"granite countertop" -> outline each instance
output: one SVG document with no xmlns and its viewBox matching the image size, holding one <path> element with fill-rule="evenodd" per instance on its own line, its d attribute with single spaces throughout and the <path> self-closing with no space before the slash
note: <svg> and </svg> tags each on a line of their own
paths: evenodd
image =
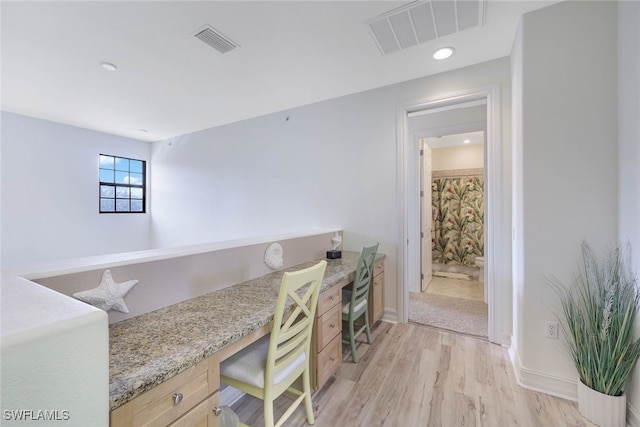
<svg viewBox="0 0 640 427">
<path fill-rule="evenodd" d="M 311 266 L 320 260 L 315 260 L 244 282 L 151 312 L 110 325 L 109 332 L 109 358 L 110 410 L 115 409 L 137 396 L 154 387 L 268 323 L 272 321 L 283 272 L 297 270 Z M 329 260 L 321 289 L 321 293 L 346 279 L 352 282 L 359 253 L 343 251 L 341 259 Z"/>
</svg>

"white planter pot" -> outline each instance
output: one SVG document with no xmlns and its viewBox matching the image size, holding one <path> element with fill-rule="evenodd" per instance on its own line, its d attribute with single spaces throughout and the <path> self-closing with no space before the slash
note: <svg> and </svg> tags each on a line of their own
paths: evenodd
<svg viewBox="0 0 640 427">
<path fill-rule="evenodd" d="M 600 393 L 586 386 L 578 379 L 578 406 L 581 414 L 590 421 L 599 426 L 604 427 L 626 427 L 626 395 L 618 396 L 612 396 Z"/>
</svg>

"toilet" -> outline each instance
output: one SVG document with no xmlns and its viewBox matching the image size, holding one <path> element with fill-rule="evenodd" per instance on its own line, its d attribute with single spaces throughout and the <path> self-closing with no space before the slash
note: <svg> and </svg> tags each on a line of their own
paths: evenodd
<svg viewBox="0 0 640 427">
<path fill-rule="evenodd" d="M 481 282 L 484 282 L 484 257 L 476 257 L 474 262 L 476 266 L 480 268 L 479 274 L 479 278 L 477 279 Z"/>
</svg>

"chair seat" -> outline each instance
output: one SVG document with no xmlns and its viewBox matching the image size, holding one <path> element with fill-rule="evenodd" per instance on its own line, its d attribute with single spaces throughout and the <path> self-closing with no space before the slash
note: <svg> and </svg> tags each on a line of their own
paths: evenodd
<svg viewBox="0 0 640 427">
<path fill-rule="evenodd" d="M 257 341 L 227 359 L 221 363 L 220 368 L 221 375 L 241 381 L 259 388 L 264 388 L 264 382 L 266 361 L 268 352 L 270 335 L 266 335 Z M 304 362 L 306 358 L 304 351 L 290 364 L 286 368 L 274 375 L 274 384 L 278 384 L 283 381 L 286 377 Z"/>
<path fill-rule="evenodd" d="M 347 290 L 343 290 L 342 297 L 342 313 L 345 314 L 349 314 L 350 307 L 351 293 L 351 292 Z M 367 304 L 367 299 L 364 299 L 354 307 L 354 312 L 358 312 L 362 310 Z"/>
</svg>

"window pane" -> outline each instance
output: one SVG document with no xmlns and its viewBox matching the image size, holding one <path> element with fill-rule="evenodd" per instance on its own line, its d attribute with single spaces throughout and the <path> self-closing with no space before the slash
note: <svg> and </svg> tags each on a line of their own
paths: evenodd
<svg viewBox="0 0 640 427">
<path fill-rule="evenodd" d="M 116 198 L 129 198 L 129 188 L 127 187 L 118 187 L 120 186 L 116 187 Z"/>
<path fill-rule="evenodd" d="M 126 212 L 130 211 L 129 206 L 129 200 L 127 199 L 117 199 L 116 208 L 117 211 L 120 212 Z"/>
<path fill-rule="evenodd" d="M 129 173 L 127 172 L 121 172 L 117 171 L 119 172 L 115 172 L 115 183 L 120 184 L 128 184 L 129 182 Z"/>
<path fill-rule="evenodd" d="M 143 211 L 142 206 L 143 208 L 142 200 L 131 200 L 131 211 L 134 212 L 141 212 Z"/>
<path fill-rule="evenodd" d="M 111 156 L 100 155 L 100 168 L 111 169 L 115 168 L 114 167 L 114 158 Z"/>
<path fill-rule="evenodd" d="M 143 166 L 142 168 L 143 163 L 142 161 L 130 159 L 130 171 L 133 172 L 142 173 L 143 171 Z"/>
<path fill-rule="evenodd" d="M 104 212 L 111 212 L 115 211 L 115 200 L 113 199 L 100 199 L 100 210 Z"/>
<path fill-rule="evenodd" d="M 115 169 L 120 171 L 124 171 L 128 172 L 129 170 L 129 159 L 117 157 L 115 159 Z"/>
<path fill-rule="evenodd" d="M 133 187 L 135 188 L 130 188 L 130 197 L 134 199 L 142 199 L 143 197 L 143 192 L 142 188 L 137 188 Z"/>
<path fill-rule="evenodd" d="M 101 193 L 101 197 L 114 198 L 115 196 L 114 186 L 109 186 L 101 185 L 100 187 Z"/>
<path fill-rule="evenodd" d="M 146 162 L 141 160 L 131 159 L 124 157 L 120 157 L 113 155 L 99 155 L 100 162 L 99 173 L 100 184 L 99 189 L 100 213 L 130 212 L 141 213 L 145 213 L 146 184 L 145 181 L 145 172 Z"/>
<path fill-rule="evenodd" d="M 142 177 L 143 178 L 142 174 L 138 173 L 131 173 L 129 177 L 130 181 L 129 183 L 132 185 L 142 185 L 143 183 Z"/>
<path fill-rule="evenodd" d="M 110 170 L 100 169 L 100 182 L 113 183 L 114 181 L 114 171 Z"/>
</svg>

